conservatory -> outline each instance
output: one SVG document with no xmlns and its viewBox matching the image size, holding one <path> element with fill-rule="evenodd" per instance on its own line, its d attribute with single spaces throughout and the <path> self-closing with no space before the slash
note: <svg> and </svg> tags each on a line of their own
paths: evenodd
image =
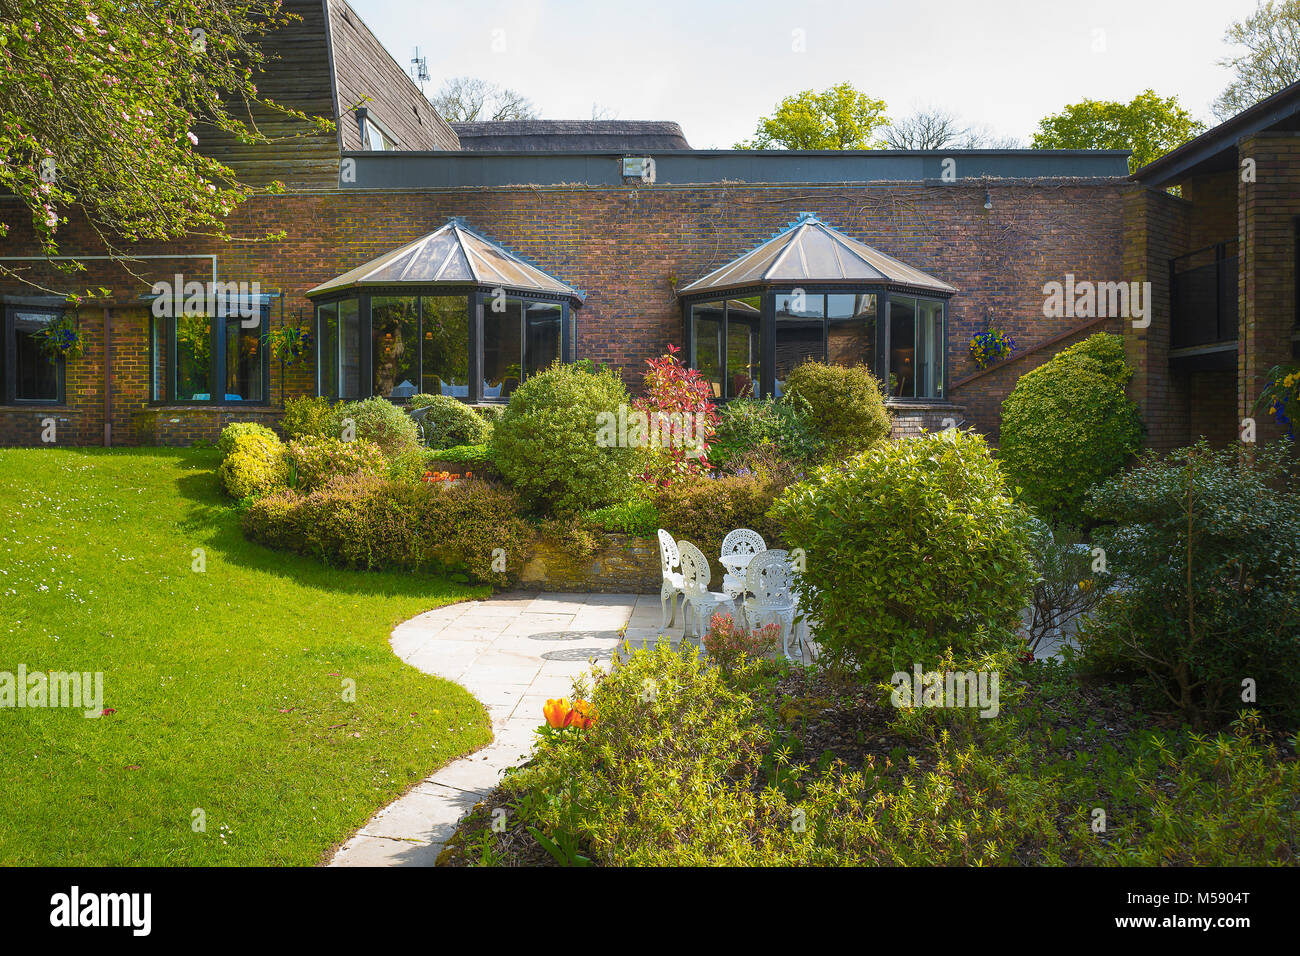
<svg viewBox="0 0 1300 956">
<path fill-rule="evenodd" d="M 795 223 L 740 257 L 678 290 L 683 312 L 687 355 L 721 400 L 751 395 L 780 397 L 789 371 L 809 359 L 847 365 L 863 363 L 874 370 L 892 400 L 941 401 L 945 396 L 945 335 L 947 300 L 958 290 L 828 226 L 812 213 L 803 213 Z"/>
<path fill-rule="evenodd" d="M 572 360 L 577 325 L 573 310 L 581 304 L 584 294 L 479 234 L 456 217 L 440 229 L 307 291 L 315 305 L 317 334 L 317 393 L 335 400 L 381 396 L 398 402 L 420 393 L 450 396 L 472 403 L 505 401 L 519 384 L 557 359 Z"/>
</svg>

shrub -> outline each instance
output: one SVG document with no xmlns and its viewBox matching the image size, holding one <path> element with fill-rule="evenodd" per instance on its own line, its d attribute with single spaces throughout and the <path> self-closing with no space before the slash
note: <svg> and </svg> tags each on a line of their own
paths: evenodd
<svg viewBox="0 0 1300 956">
<path fill-rule="evenodd" d="M 648 369 L 644 380 L 645 396 L 636 401 L 636 409 L 646 414 L 652 434 L 650 464 L 642 478 L 662 483 L 690 475 L 706 474 L 709 470 L 710 443 L 717 424 L 717 415 L 710 385 L 699 371 L 685 367 L 677 357 L 678 348 L 670 344 L 666 355 L 647 361 Z"/>
<path fill-rule="evenodd" d="M 719 613 L 713 615 L 702 643 L 711 658 L 726 671 L 732 671 L 743 658 L 762 658 L 773 654 L 779 646 L 780 628 L 777 624 L 769 624 L 753 629 L 748 629 L 736 623 L 731 615 Z"/>
<path fill-rule="evenodd" d="M 503 476 L 516 488 L 530 508 L 558 513 L 587 511 L 628 498 L 632 490 L 632 473 L 642 458 L 639 450 L 597 440 L 601 422 L 618 416 L 619 406 L 627 406 L 628 396 L 621 380 L 610 371 L 589 374 L 558 363 L 542 373 L 529 377 L 512 395 L 506 410 L 494 431 L 491 446 L 494 461 Z"/>
<path fill-rule="evenodd" d="M 412 397 L 409 404 L 412 410 L 429 409 L 420 416 L 424 443 L 430 448 L 440 448 L 461 445 L 484 445 L 491 436 L 492 426 L 480 415 L 467 405 L 450 396 L 432 395 L 420 393 Z"/>
<path fill-rule="evenodd" d="M 654 490 L 653 497 L 663 527 L 676 538 L 692 541 L 710 560 L 714 582 L 718 584 L 727 570 L 718 561 L 723 537 L 734 528 L 746 527 L 758 532 L 769 547 L 777 547 L 781 536 L 779 527 L 769 515 L 773 502 L 784 486 L 769 476 L 753 474 L 749 475 L 726 475 L 715 478 L 679 482 Z"/>
<path fill-rule="evenodd" d="M 461 445 L 433 450 L 429 453 L 429 459 L 439 461 L 461 464 L 474 464 L 491 465 L 490 449 L 488 445 L 477 444 L 475 445 Z"/>
<path fill-rule="evenodd" d="M 1104 597 L 1112 585 L 1112 577 L 1109 573 L 1093 570 L 1094 558 L 1089 548 L 1078 549 L 1075 545 L 1080 539 L 1076 529 L 1062 526 L 1054 532 L 1044 523 L 1035 518 L 1029 539 L 1036 578 L 1033 589 L 1026 638 L 1029 649 L 1035 652 L 1044 639 L 1065 637 L 1067 630 L 1083 616 L 1091 613 Z"/>
<path fill-rule="evenodd" d="M 772 509 L 791 547 L 803 548 L 806 568 L 800 575 L 805 610 L 818 622 L 817 640 L 830 660 L 873 681 L 919 662 L 933 662 L 950 646 L 961 660 L 1004 646 L 1017 624 L 1032 581 L 1027 544 L 1027 515 L 1005 492 L 1002 477 L 981 436 L 950 430 L 897 441 L 882 442 L 847 462 L 820 467 L 808 482 L 789 486 Z"/>
<path fill-rule="evenodd" d="M 314 491 L 324 485 L 332 477 L 360 472 L 378 476 L 384 469 L 384 457 L 377 444 L 367 441 L 344 442 L 332 437 L 304 437 L 288 443 L 287 450 L 287 461 L 294 488 L 303 493 Z"/>
<path fill-rule="evenodd" d="M 287 398 L 284 403 L 284 412 L 279 425 L 286 439 L 309 437 L 338 437 L 334 423 L 334 416 L 337 405 L 322 397 L 303 397 Z"/>
<path fill-rule="evenodd" d="M 354 425 L 353 440 L 372 441 L 379 446 L 385 455 L 390 457 L 418 445 L 418 430 L 415 422 L 400 408 L 380 396 L 352 402 L 341 405 L 335 409 L 333 419 L 333 435 L 340 438 L 348 438 L 344 425 L 350 420 Z"/>
<path fill-rule="evenodd" d="M 224 428 L 214 446 L 223 462 L 234 450 L 236 441 L 240 436 L 253 435 L 274 440 L 278 443 L 279 439 L 274 431 L 260 424 L 252 422 L 233 422 Z"/>
<path fill-rule="evenodd" d="M 255 503 L 244 516 L 243 527 L 249 538 L 271 546 L 289 548 L 339 566 L 362 569 L 427 568 L 466 576 L 478 581 L 502 583 L 522 566 L 532 538 L 532 530 L 519 515 L 517 497 L 507 489 L 476 480 L 452 486 L 388 480 L 360 472 L 330 479 L 321 488 L 305 496 L 288 493 L 265 498 Z M 493 569 L 497 548 L 504 552 L 506 572 Z"/>
<path fill-rule="evenodd" d="M 589 512 L 585 516 L 585 522 L 592 527 L 609 533 L 620 533 L 638 537 L 654 538 L 660 525 L 658 512 L 652 501 L 638 498 L 622 502 Z"/>
<path fill-rule="evenodd" d="M 1140 446 L 1141 425 L 1136 406 L 1123 391 L 1132 374 L 1124 359 L 1122 338 L 1101 332 L 1057 354 L 1045 364 L 1022 375 L 1003 403 L 999 458 L 1012 485 L 1020 489 L 1020 497 L 1050 523 L 1077 522 L 1085 491 L 1091 486 L 1115 473 Z"/>
<path fill-rule="evenodd" d="M 1254 464 L 1235 461 L 1236 450 L 1212 451 L 1204 442 L 1161 458 L 1150 452 L 1136 468 L 1108 480 L 1091 492 L 1087 512 L 1116 526 L 1099 529 L 1094 536 L 1124 587 L 1107 597 L 1080 630 L 1085 659 L 1135 668 L 1181 718 L 1198 727 L 1214 726 L 1231 717 L 1243 701 L 1243 679 L 1254 680 L 1260 709 L 1292 729 L 1300 722 L 1300 648 L 1300 495 L 1269 486 L 1282 475 L 1287 460 L 1281 448 L 1256 450 Z"/>
<path fill-rule="evenodd" d="M 827 452 L 841 458 L 866 450 L 890 435 L 891 423 L 879 382 L 866 365 L 844 366 L 808 361 L 793 369 L 786 381 L 782 402 L 804 407 L 813 431 L 827 447 Z"/>
<path fill-rule="evenodd" d="M 710 452 L 710 462 L 717 468 L 727 470 L 756 453 L 768 453 L 796 463 L 803 463 L 815 459 L 823 449 L 822 443 L 811 427 L 805 405 L 801 402 L 778 402 L 768 399 L 733 399 L 722 408 Z"/>
<path fill-rule="evenodd" d="M 238 500 L 260 497 L 287 486 L 289 473 L 285 456 L 285 447 L 273 433 L 265 434 L 252 431 L 234 437 L 233 449 L 222 462 L 218 470 L 218 478 L 225 493 Z"/>
</svg>

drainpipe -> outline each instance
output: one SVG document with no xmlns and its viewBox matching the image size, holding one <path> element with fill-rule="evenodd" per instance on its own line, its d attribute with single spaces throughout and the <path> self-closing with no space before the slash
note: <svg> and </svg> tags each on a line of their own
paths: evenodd
<svg viewBox="0 0 1300 956">
<path fill-rule="evenodd" d="M 105 305 L 103 309 L 104 341 L 103 379 L 104 407 L 103 438 L 104 447 L 112 447 L 112 395 L 113 385 L 111 315 L 111 309 Z"/>
</svg>

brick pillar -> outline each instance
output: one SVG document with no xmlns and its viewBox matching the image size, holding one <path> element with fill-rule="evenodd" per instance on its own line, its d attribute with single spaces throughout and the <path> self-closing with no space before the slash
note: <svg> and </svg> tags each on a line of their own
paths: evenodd
<svg viewBox="0 0 1300 956">
<path fill-rule="evenodd" d="M 1188 443 L 1188 397 L 1171 376 L 1169 364 L 1170 322 L 1169 260 L 1186 249 L 1188 203 L 1164 192 L 1136 186 L 1126 194 L 1124 202 L 1124 278 L 1129 281 L 1150 282 L 1152 291 L 1151 322 L 1146 329 L 1135 329 L 1130 321 L 1125 323 L 1124 334 L 1127 358 L 1135 373 L 1129 387 L 1129 394 L 1138 405 L 1147 430 L 1146 443 L 1149 447 L 1166 450 Z"/>
<path fill-rule="evenodd" d="M 1265 132 L 1243 139 L 1238 148 L 1241 159 L 1255 159 L 1255 183 L 1238 180 L 1239 254 L 1238 310 L 1239 318 L 1238 380 L 1238 416 L 1248 416 L 1264 386 L 1270 367 L 1290 360 L 1297 316 L 1296 289 L 1296 221 L 1300 214 L 1300 134 L 1292 132 Z M 1263 413 L 1258 418 L 1258 441 L 1276 440 L 1282 429 Z"/>
</svg>

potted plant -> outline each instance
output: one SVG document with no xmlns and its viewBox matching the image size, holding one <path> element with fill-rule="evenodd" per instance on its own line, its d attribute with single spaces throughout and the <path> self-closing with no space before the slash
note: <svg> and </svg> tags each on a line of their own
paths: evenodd
<svg viewBox="0 0 1300 956">
<path fill-rule="evenodd" d="M 970 354 L 978 369 L 985 369 L 995 362 L 1007 358 L 1016 348 L 1014 339 L 1002 330 L 990 327 L 972 337 L 969 347 Z"/>
<path fill-rule="evenodd" d="M 40 334 L 40 348 L 46 354 L 54 358 L 69 359 L 76 359 L 84 352 L 85 336 L 81 331 L 75 315 L 64 314 L 44 329 Z"/>
<path fill-rule="evenodd" d="M 1300 363 L 1289 363 L 1276 366 L 1270 370 L 1267 383 L 1254 407 L 1255 414 L 1265 409 L 1272 415 L 1277 423 L 1285 428 L 1287 437 L 1291 440 L 1295 439 L 1295 416 L 1300 409 Z"/>
</svg>

